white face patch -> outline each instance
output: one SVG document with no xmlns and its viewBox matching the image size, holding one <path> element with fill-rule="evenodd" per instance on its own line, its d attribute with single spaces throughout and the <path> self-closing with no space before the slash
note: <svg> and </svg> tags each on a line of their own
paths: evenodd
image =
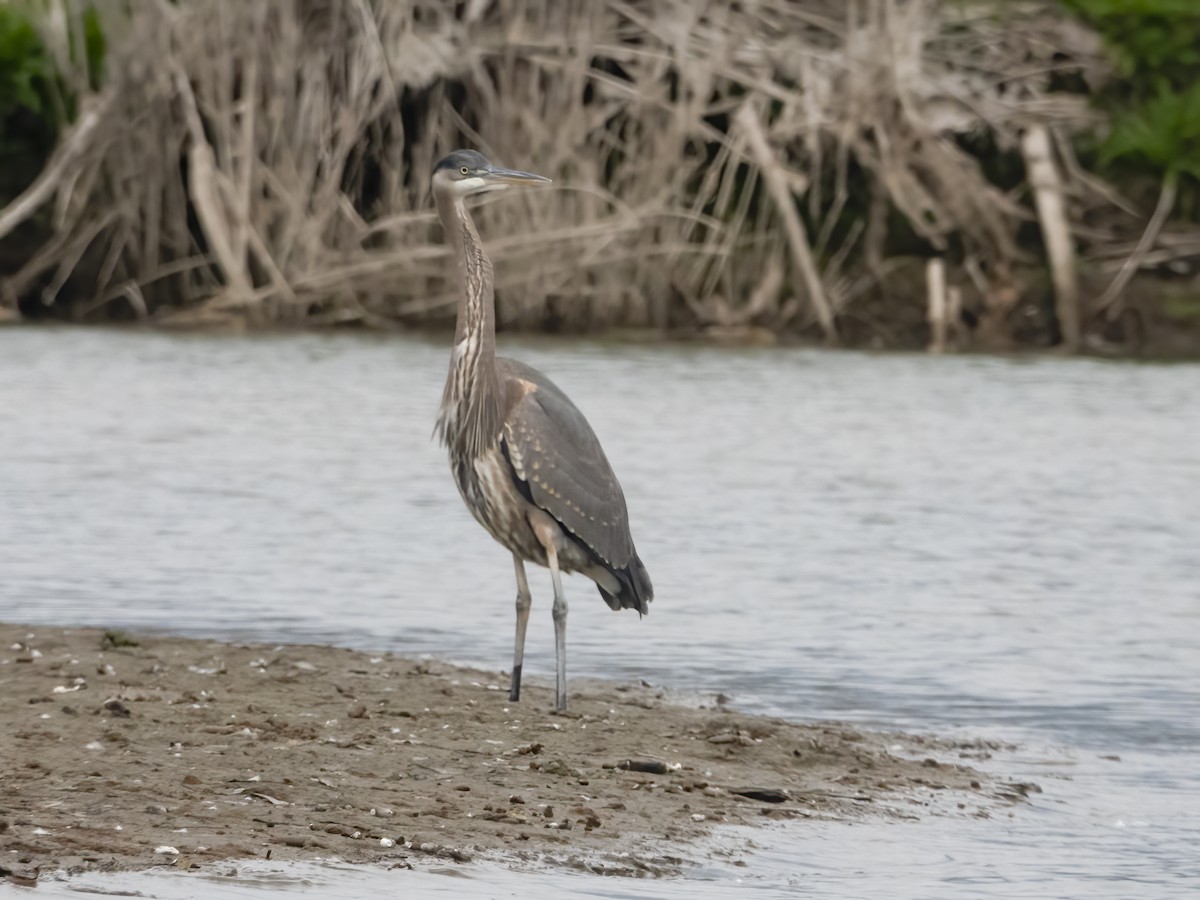
<svg viewBox="0 0 1200 900">
<path fill-rule="evenodd" d="M 476 176 L 462 179 L 453 182 L 453 188 L 458 195 L 463 196 L 478 192 L 488 187 L 488 183 L 482 178 Z"/>
</svg>

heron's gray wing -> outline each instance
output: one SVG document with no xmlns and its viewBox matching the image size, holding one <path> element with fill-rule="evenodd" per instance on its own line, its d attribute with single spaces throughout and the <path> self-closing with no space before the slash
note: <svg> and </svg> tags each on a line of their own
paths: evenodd
<svg viewBox="0 0 1200 900">
<path fill-rule="evenodd" d="M 589 423 L 564 393 L 534 369 L 506 360 L 509 365 L 508 405 L 504 433 L 510 461 L 517 476 L 528 485 L 533 502 L 546 511 L 611 567 L 625 568 L 636 556 L 628 525 L 628 515 L 623 491 Z"/>
</svg>

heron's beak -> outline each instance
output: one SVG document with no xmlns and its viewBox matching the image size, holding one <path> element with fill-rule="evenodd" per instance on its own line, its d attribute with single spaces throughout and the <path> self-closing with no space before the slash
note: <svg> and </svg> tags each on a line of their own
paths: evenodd
<svg viewBox="0 0 1200 900">
<path fill-rule="evenodd" d="M 543 176 L 523 171 L 494 167 L 489 169 L 484 177 L 489 186 L 503 187 L 512 186 L 531 186 L 552 183 L 550 179 Z"/>
</svg>

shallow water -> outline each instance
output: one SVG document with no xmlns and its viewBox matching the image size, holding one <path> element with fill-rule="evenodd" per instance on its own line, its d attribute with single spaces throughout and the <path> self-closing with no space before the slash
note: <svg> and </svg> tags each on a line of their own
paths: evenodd
<svg viewBox="0 0 1200 900">
<path fill-rule="evenodd" d="M 647 619 L 608 611 L 588 581 L 568 579 L 570 671 L 728 694 L 745 710 L 1015 741 L 1022 749 L 990 761 L 993 772 L 1041 783 L 1045 791 L 1009 817 L 968 823 L 934 819 L 906 825 L 822 823 L 764 832 L 746 870 L 716 866 L 658 885 L 480 867 L 464 879 L 441 874 L 318 869 L 262 877 L 303 880 L 314 897 L 383 889 L 401 875 L 426 891 L 478 896 L 718 896 L 736 882 L 770 892 L 807 889 L 824 896 L 1189 896 L 1200 871 L 1200 446 L 1200 366 L 619 345 L 589 342 L 503 340 L 507 351 L 547 371 L 589 416 L 626 491 L 639 550 L 654 579 L 657 599 Z M 510 558 L 466 513 L 430 433 L 448 358 L 446 342 L 358 336 L 219 337 L 62 330 L 0 330 L 0 619 L 144 627 L 186 634 L 329 642 L 508 668 L 514 590 Z M 525 671 L 543 677 L 554 670 L 549 577 L 530 569 L 535 601 Z M 137 888 L 161 897 L 206 896 L 206 881 L 155 875 Z"/>
</svg>

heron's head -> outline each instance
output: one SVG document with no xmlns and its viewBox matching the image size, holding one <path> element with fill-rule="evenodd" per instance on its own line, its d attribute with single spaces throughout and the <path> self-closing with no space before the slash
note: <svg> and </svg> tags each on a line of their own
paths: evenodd
<svg viewBox="0 0 1200 900">
<path fill-rule="evenodd" d="M 473 150 L 455 150 L 440 160 L 434 168 L 431 187 L 434 195 L 448 195 L 460 199 L 474 194 L 511 187 L 526 187 L 550 183 L 551 179 L 531 173 L 494 166 L 481 154 Z"/>
</svg>

